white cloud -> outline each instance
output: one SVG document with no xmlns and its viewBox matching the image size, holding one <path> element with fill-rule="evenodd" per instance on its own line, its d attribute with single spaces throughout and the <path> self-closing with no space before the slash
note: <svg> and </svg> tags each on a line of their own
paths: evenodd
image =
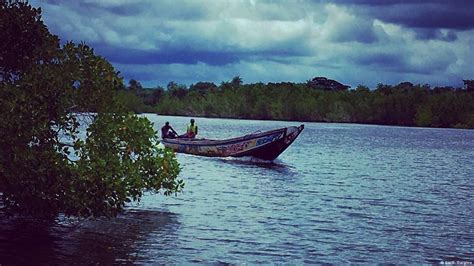
<svg viewBox="0 0 474 266">
<path fill-rule="evenodd" d="M 124 73 L 126 78 L 141 79 L 142 83 L 151 86 L 171 80 L 188 84 L 202 80 L 218 82 L 240 75 L 248 82 L 292 81 L 302 82 L 315 76 L 326 76 L 354 86 L 360 83 L 373 86 L 379 82 L 397 82 L 408 80 L 415 83 L 432 81 L 439 84 L 448 84 L 464 78 L 473 78 L 474 71 L 470 58 L 474 58 L 474 30 L 455 31 L 456 38 L 446 41 L 453 31 L 439 28 L 438 39 L 421 39 L 416 29 L 408 28 L 402 24 L 389 23 L 366 12 L 361 12 L 362 7 L 339 4 L 327 4 L 316 1 L 296 1 L 292 2 L 211 0 L 200 1 L 144 0 L 138 1 L 112 0 L 100 1 L 84 0 L 60 3 L 32 1 L 32 3 L 43 7 L 44 19 L 50 30 L 64 40 L 85 41 L 99 47 L 108 47 L 108 51 L 127 53 L 127 49 L 146 52 L 132 64 L 113 62 L 115 66 Z M 232 59 L 211 61 L 219 58 L 208 56 L 189 60 L 190 64 L 184 64 L 179 52 L 188 52 L 189 56 L 199 56 L 201 51 L 226 56 Z M 155 54 L 168 55 L 167 64 L 144 57 Z M 138 60 L 149 59 L 144 65 Z M 175 63 L 172 56 L 177 56 Z"/>
<path fill-rule="evenodd" d="M 346 8 L 332 4 L 325 5 L 325 10 L 328 15 L 327 19 L 323 25 L 321 34 L 330 41 L 339 42 L 354 42 L 371 43 L 376 41 L 376 37 L 373 26 L 373 20 L 368 18 L 358 17 L 354 14 L 353 14 Z"/>
</svg>

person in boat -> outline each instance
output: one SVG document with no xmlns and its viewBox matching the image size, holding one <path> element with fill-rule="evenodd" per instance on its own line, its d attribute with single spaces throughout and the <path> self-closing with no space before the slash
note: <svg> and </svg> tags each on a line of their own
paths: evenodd
<svg viewBox="0 0 474 266">
<path fill-rule="evenodd" d="M 168 138 L 176 138 L 178 135 L 176 131 L 169 125 L 169 122 L 166 122 L 164 126 L 161 129 L 162 137 L 163 139 Z"/>
<path fill-rule="evenodd" d="M 187 126 L 186 137 L 191 138 L 195 138 L 198 133 L 198 128 L 196 124 L 194 119 L 191 119 L 190 122 L 191 123 Z"/>
</svg>

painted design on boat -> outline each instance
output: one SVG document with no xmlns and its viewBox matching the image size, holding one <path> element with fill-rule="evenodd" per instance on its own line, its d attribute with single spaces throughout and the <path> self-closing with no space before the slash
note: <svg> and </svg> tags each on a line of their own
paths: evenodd
<svg viewBox="0 0 474 266">
<path fill-rule="evenodd" d="M 175 139 L 163 139 L 162 142 L 164 146 L 172 149 L 177 152 L 210 157 L 237 157 L 250 156 L 266 160 L 273 160 L 279 156 L 299 135 L 304 128 L 303 123 L 302 125 L 277 129 L 265 132 L 250 134 L 240 137 L 222 140 L 200 139 L 179 138 Z"/>
</svg>

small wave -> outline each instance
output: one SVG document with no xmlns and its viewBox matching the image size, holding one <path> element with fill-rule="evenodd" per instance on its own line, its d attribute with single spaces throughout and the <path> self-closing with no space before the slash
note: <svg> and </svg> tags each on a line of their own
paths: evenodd
<svg viewBox="0 0 474 266">
<path fill-rule="evenodd" d="M 350 217 L 357 218 L 369 219 L 373 219 L 374 217 L 365 213 L 353 212 L 342 212 L 345 214 Z"/>
<path fill-rule="evenodd" d="M 329 233 L 343 233 L 345 232 L 337 229 L 329 228 L 314 228 L 313 230 L 315 231 Z"/>
<path fill-rule="evenodd" d="M 291 257 L 294 255 L 290 254 L 286 254 L 281 252 L 260 251 L 253 250 L 251 251 L 247 251 L 233 250 L 229 253 L 241 255 L 260 256 L 269 256 L 274 257 L 272 256 L 281 257 Z"/>
</svg>

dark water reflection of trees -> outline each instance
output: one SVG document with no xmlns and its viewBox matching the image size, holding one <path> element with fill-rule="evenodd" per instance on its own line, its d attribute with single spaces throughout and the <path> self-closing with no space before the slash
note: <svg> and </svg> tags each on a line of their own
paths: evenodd
<svg viewBox="0 0 474 266">
<path fill-rule="evenodd" d="M 0 264 L 59 264 L 72 263 L 89 264 L 96 263 L 105 264 L 146 261 L 149 257 L 148 253 L 152 252 L 158 257 L 154 258 L 154 262 L 167 263 L 172 261 L 167 259 L 166 254 L 155 250 L 150 252 L 151 247 L 169 247 L 174 241 L 175 232 L 179 227 L 178 217 L 173 213 L 151 210 L 128 210 L 117 218 L 92 220 L 74 221 L 62 219 L 52 222 L 46 222 L 24 217 L 5 217 L 1 212 L 0 229 Z M 153 245 L 149 244 L 151 238 Z"/>
</svg>

